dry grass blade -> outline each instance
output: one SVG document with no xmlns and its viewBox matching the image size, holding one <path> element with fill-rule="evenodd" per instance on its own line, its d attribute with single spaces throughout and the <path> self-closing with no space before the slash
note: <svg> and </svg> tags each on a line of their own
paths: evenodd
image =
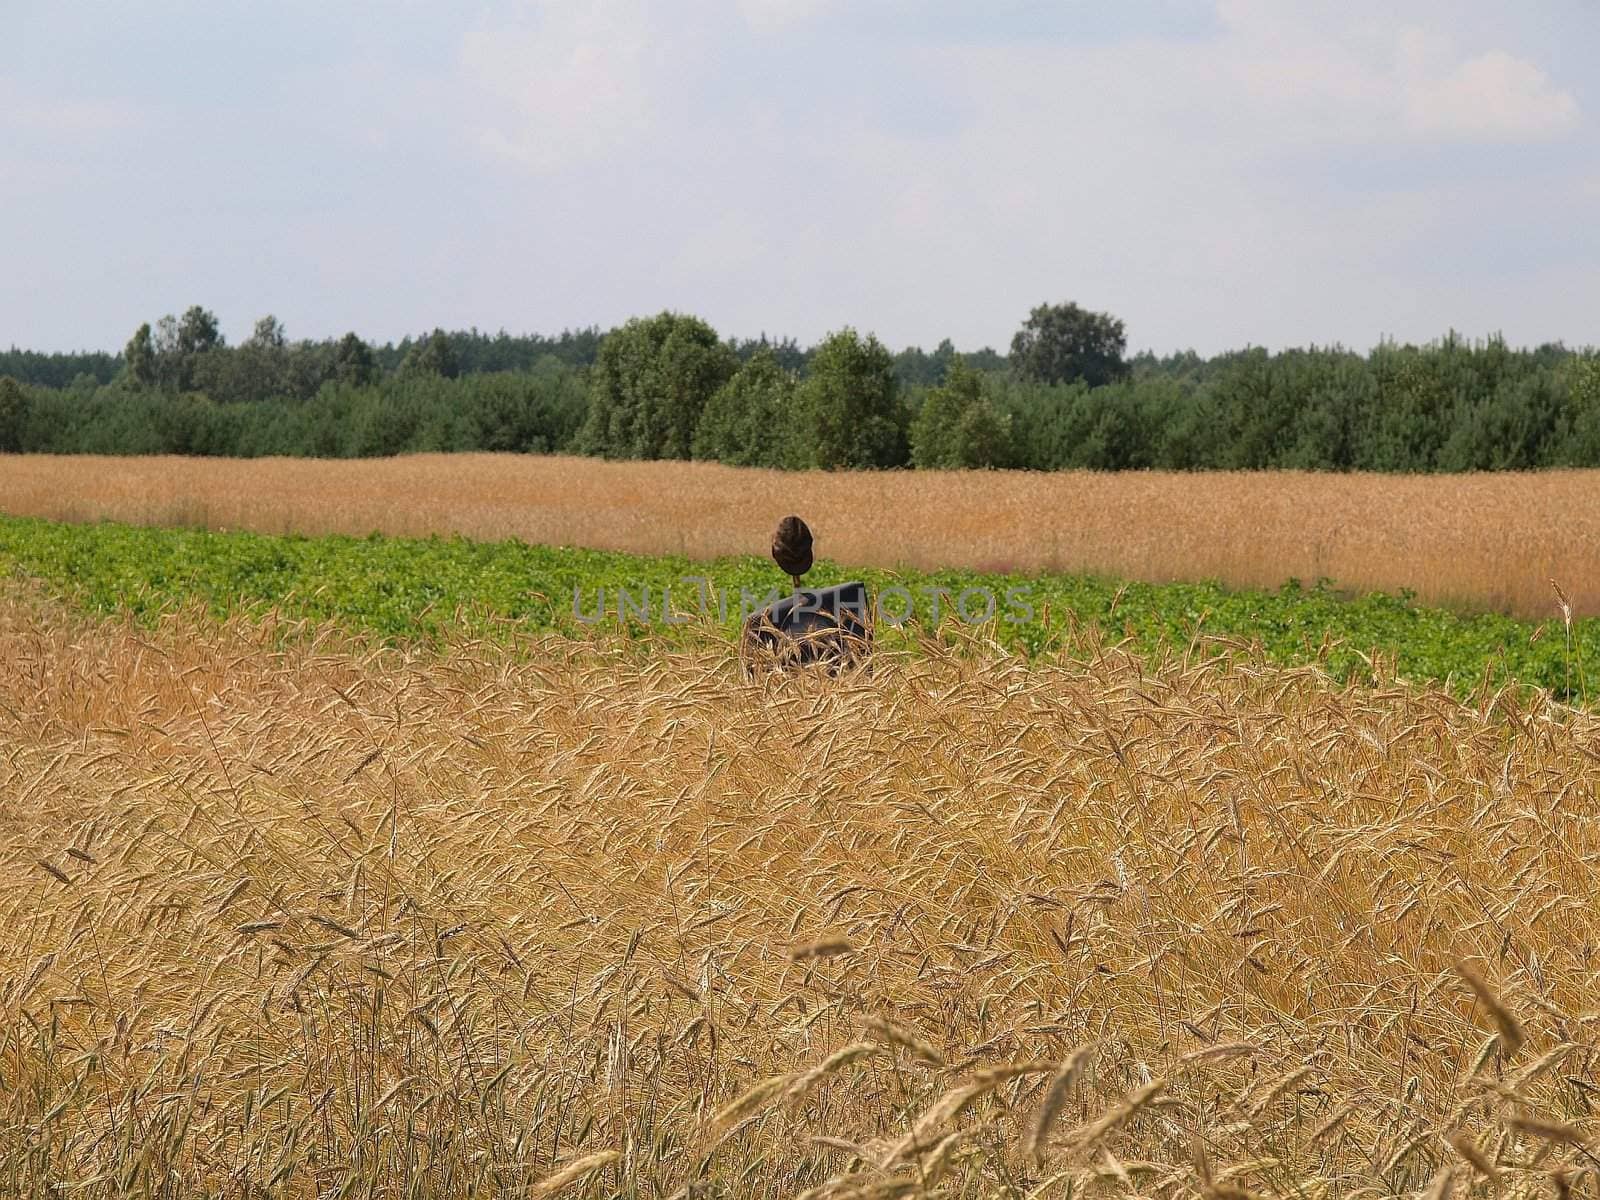
<svg viewBox="0 0 1600 1200">
<path fill-rule="evenodd" d="M 812 1144 L 840 1151 L 851 1155 L 859 1160 L 866 1161 L 870 1160 L 870 1152 L 860 1144 L 846 1139 L 824 1135 L 813 1135 L 811 1139 Z"/>
<path fill-rule="evenodd" d="M 764 1111 L 771 1103 L 783 1095 L 795 1081 L 795 1075 L 786 1073 L 764 1079 L 715 1112 L 705 1127 L 702 1155 L 709 1155 L 741 1124 Z"/>
<path fill-rule="evenodd" d="M 1575 1042 L 1564 1042 L 1554 1047 L 1536 1060 L 1519 1071 L 1511 1081 L 1511 1087 L 1519 1091 L 1527 1087 L 1545 1073 L 1561 1063 L 1580 1048 Z"/>
<path fill-rule="evenodd" d="M 73 881 L 68 875 L 55 865 L 44 859 L 38 859 L 36 864 L 63 885 L 70 886 Z"/>
<path fill-rule="evenodd" d="M 815 1068 L 794 1075 L 784 1091 L 786 1100 L 796 1099 L 827 1077 L 878 1051 L 879 1045 L 873 1042 L 858 1042 L 847 1045 L 836 1051 Z"/>
<path fill-rule="evenodd" d="M 1165 1090 L 1166 1080 L 1155 1079 L 1128 1096 L 1123 1103 L 1109 1110 L 1093 1121 L 1072 1131 L 1067 1137 L 1068 1141 L 1077 1146 L 1091 1146 L 1135 1115 Z"/>
<path fill-rule="evenodd" d="M 1449 1136 L 1447 1140 L 1454 1150 L 1478 1172 L 1495 1183 L 1499 1183 L 1501 1178 L 1500 1171 L 1482 1149 L 1465 1134 L 1459 1132 Z"/>
<path fill-rule="evenodd" d="M 1213 1200 L 1258 1200 L 1254 1193 L 1218 1175 L 1214 1169 L 1204 1143 L 1197 1137 L 1191 1142 L 1190 1156 L 1198 1181 L 1200 1194 Z"/>
<path fill-rule="evenodd" d="M 1265 1086 L 1251 1107 L 1251 1116 L 1258 1117 L 1265 1113 L 1274 1103 L 1290 1091 L 1310 1079 L 1315 1070 L 1309 1066 L 1301 1066 L 1287 1073 Z"/>
<path fill-rule="evenodd" d="M 1355 1103 L 1347 1103 L 1337 1109 L 1314 1128 L 1308 1136 L 1308 1141 L 1314 1145 L 1322 1141 L 1341 1128 L 1352 1116 L 1356 1110 Z"/>
<path fill-rule="evenodd" d="M 615 1150 L 608 1150 L 588 1155 L 572 1161 L 534 1185 L 527 1194 L 537 1200 L 554 1196 L 567 1187 L 583 1180 L 595 1172 L 619 1160 L 622 1154 Z"/>
<path fill-rule="evenodd" d="M 1557 581 L 1552 578 L 1549 582 L 1556 596 L 1558 608 L 1562 616 L 1564 624 L 1570 627 L 1573 616 L 1572 607 L 1566 594 Z"/>
<path fill-rule="evenodd" d="M 1514 1055 L 1524 1042 L 1524 1036 L 1519 1022 L 1473 967 L 1464 961 L 1458 959 L 1453 965 L 1456 972 L 1468 985 L 1490 1015 L 1500 1035 L 1503 1051 L 1507 1057 Z"/>
<path fill-rule="evenodd" d="M 1505 1125 L 1517 1131 L 1556 1144 L 1580 1146 L 1585 1145 L 1587 1140 L 1581 1130 L 1575 1126 L 1525 1114 L 1514 1114 L 1505 1118 Z"/>
<path fill-rule="evenodd" d="M 1048 1135 L 1057 1120 L 1075 1081 L 1094 1053 L 1095 1047 L 1092 1043 L 1076 1047 L 1064 1060 L 1049 1082 L 1034 1119 L 1028 1127 L 1020 1148 L 1024 1157 L 1037 1163 L 1042 1162 Z"/>
<path fill-rule="evenodd" d="M 886 1167 L 908 1158 L 920 1156 L 940 1139 L 943 1128 L 969 1104 L 992 1091 L 1001 1084 L 1022 1075 L 1041 1073 L 1055 1069 L 1053 1064 L 1014 1064 L 991 1069 L 949 1089 L 938 1097 L 917 1119 L 909 1133 L 889 1151 L 882 1164 Z"/>
<path fill-rule="evenodd" d="M 956 1153 L 964 1143 L 974 1135 L 971 1130 L 958 1130 L 943 1138 L 926 1154 L 919 1165 L 918 1182 L 924 1190 L 933 1188 L 941 1182 L 952 1166 Z"/>
<path fill-rule="evenodd" d="M 916 1031 L 879 1015 L 869 1015 L 858 1021 L 858 1028 L 864 1033 L 882 1042 L 905 1050 L 933 1066 L 943 1066 L 945 1062 L 944 1056 L 930 1043 Z"/>
<path fill-rule="evenodd" d="M 1243 1055 L 1260 1053 L 1260 1047 L 1250 1042 L 1231 1042 L 1204 1047 L 1187 1053 L 1179 1061 L 1184 1064 L 1212 1061 Z"/>
<path fill-rule="evenodd" d="M 1433 1177 L 1429 1185 L 1421 1194 L 1421 1200 L 1447 1200 L 1451 1192 L 1454 1180 L 1454 1170 L 1447 1164 L 1440 1167 Z"/>
<path fill-rule="evenodd" d="M 812 958 L 827 958 L 855 953 L 856 948 L 847 938 L 835 936 L 791 946 L 789 953 L 791 960 L 800 961 Z"/>
</svg>

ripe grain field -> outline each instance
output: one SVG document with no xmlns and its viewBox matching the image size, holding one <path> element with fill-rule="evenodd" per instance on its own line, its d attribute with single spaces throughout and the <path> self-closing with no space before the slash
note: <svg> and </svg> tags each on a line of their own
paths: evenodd
<svg viewBox="0 0 1600 1200">
<path fill-rule="evenodd" d="M 0 456 L 0 512 L 72 521 L 106 518 L 133 523 L 309 533 L 445 534 L 708 559 L 764 547 L 775 519 L 800 508 L 819 535 L 818 553 L 848 567 L 963 568 L 988 572 L 1085 572 L 1151 582 L 1217 580 L 1230 587 L 1275 588 L 1292 576 L 1310 583 L 1324 576 L 1355 592 L 1413 590 L 1424 603 L 1543 619 L 1549 615 L 1552 577 L 1572 594 L 1577 616 L 1600 615 L 1600 504 L 1600 471 L 1411 476 L 1256 473 L 918 472 L 789 474 L 691 462 L 609 463 L 564 457 L 452 454 L 369 460 L 325 460 Z"/>
<path fill-rule="evenodd" d="M 1600 719 L 1505 692 L 1463 703 L 1440 691 L 1394 685 L 1359 688 L 1205 648 L 1155 664 L 1088 643 L 1056 661 L 955 653 L 935 642 L 835 687 L 801 676 L 770 687 L 741 682 L 723 639 L 675 647 L 645 665 L 626 647 L 551 638 L 387 648 L 339 629 L 167 615 L 155 628 L 86 617 L 15 589 L 0 601 L 0 979 L 0 1193 L 19 1196 L 1192 1196 L 1592 1195 L 1600 921 L 1589 898 L 1600 849 L 1594 813 Z"/>
</svg>

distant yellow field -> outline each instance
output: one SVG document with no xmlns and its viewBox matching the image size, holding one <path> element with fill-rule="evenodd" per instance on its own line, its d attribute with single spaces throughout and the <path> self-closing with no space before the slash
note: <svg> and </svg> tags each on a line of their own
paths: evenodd
<svg viewBox="0 0 1600 1200">
<path fill-rule="evenodd" d="M 262 532 L 440 533 L 697 557 L 764 552 L 774 521 L 792 511 L 805 517 L 817 533 L 819 554 L 846 565 L 1085 571 L 1156 582 L 1215 578 L 1236 586 L 1276 587 L 1292 575 L 1309 582 L 1325 575 L 1355 590 L 1413 588 L 1424 601 L 1545 618 L 1554 615 L 1550 578 L 1562 583 L 1580 615 L 1600 614 L 1600 471 L 1422 477 L 1288 473 L 780 473 L 693 463 L 612 463 L 569 457 L 430 455 L 382 460 L 224 460 L 193 458 L 0 457 L 0 512 L 53 518 L 254 529 Z"/>
<path fill-rule="evenodd" d="M 1597 1066 L 1597 718 L 1499 697 L 1468 708 L 1435 691 L 1342 689 L 1315 673 L 1195 658 L 1155 669 L 1104 651 L 1058 664 L 924 654 L 833 690 L 803 678 L 769 689 L 740 682 L 724 643 L 666 653 L 646 668 L 591 643 L 376 652 L 337 633 L 169 622 L 157 630 L 98 624 L 13 597 L 0 614 L 0 1194 L 23 1196 L 1112 1196 L 1307 1197 L 1489 1194 L 1590 1196 Z"/>
</svg>

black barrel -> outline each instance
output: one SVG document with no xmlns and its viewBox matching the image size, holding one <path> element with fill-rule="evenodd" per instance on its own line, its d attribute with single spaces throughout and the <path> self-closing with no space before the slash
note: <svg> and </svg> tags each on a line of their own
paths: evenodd
<svg viewBox="0 0 1600 1200">
<path fill-rule="evenodd" d="M 834 675 L 842 669 L 870 662 L 872 647 L 872 626 L 868 592 L 862 582 L 853 581 L 826 588 L 805 588 L 754 613 L 745 621 L 740 654 L 748 673 L 758 673 L 762 667 L 822 664 Z"/>
</svg>

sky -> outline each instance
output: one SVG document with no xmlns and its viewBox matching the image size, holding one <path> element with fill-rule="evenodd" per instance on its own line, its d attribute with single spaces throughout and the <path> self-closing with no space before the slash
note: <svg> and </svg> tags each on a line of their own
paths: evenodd
<svg viewBox="0 0 1600 1200">
<path fill-rule="evenodd" d="M 148 0 L 0 0 L 0 343 L 44 350 L 119 349 L 140 322 L 202 303 L 234 342 L 270 312 L 297 338 L 359 333 L 378 342 L 439 327 L 549 333 L 673 309 L 703 316 L 725 336 L 790 335 L 805 343 L 848 325 L 895 346 L 1005 347 L 1034 305 L 1069 301 L 1122 318 L 1135 351 L 1344 344 L 1500 333 L 1516 344 L 1600 342 L 1600 0 L 1337 0 L 528 0 L 524 2 Z"/>
</svg>

